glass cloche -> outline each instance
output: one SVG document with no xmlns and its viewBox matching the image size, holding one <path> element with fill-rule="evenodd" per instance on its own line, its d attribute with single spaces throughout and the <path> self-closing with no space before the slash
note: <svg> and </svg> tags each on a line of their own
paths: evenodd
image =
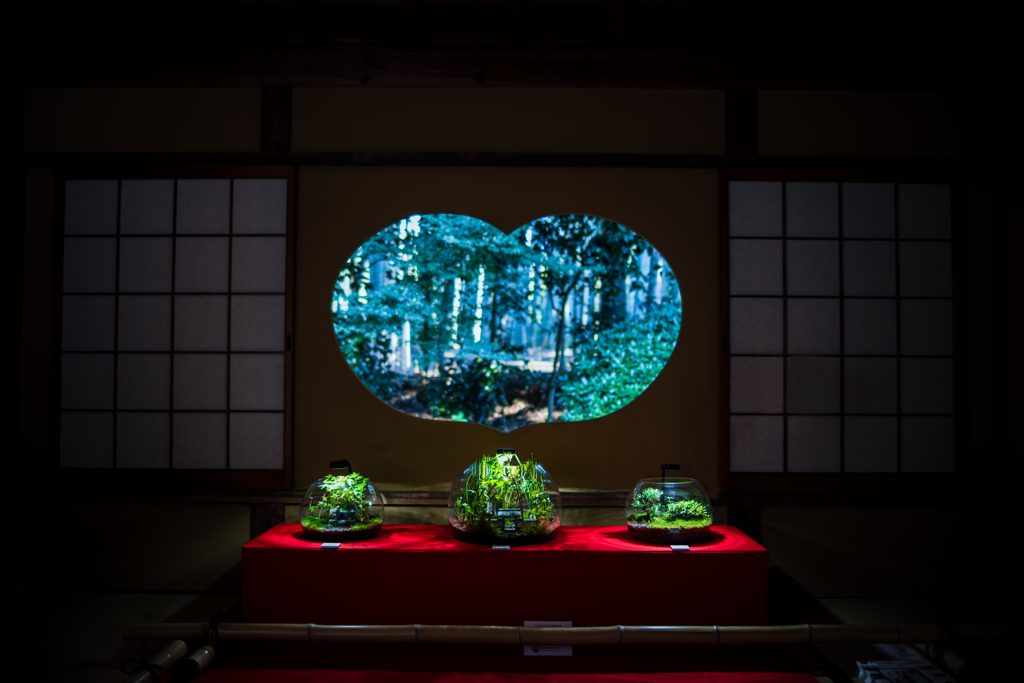
<svg viewBox="0 0 1024 683">
<path fill-rule="evenodd" d="M 689 478 L 665 477 L 665 470 L 678 469 L 678 465 L 662 465 L 662 477 L 639 480 L 626 503 L 625 512 L 627 526 L 634 539 L 648 543 L 685 545 L 708 537 L 713 521 L 713 511 L 710 499 L 704 488 L 697 480 Z"/>
<path fill-rule="evenodd" d="M 304 534 L 315 539 L 340 542 L 367 539 L 376 536 L 383 524 L 384 514 L 382 498 L 370 480 L 354 471 L 347 460 L 331 461 L 331 468 L 338 470 L 348 469 L 348 474 L 332 474 L 319 479 L 310 486 L 302 501 L 300 509 L 300 521 Z"/>
<path fill-rule="evenodd" d="M 494 456 L 483 456 L 469 466 L 453 484 L 449 500 L 449 521 L 456 539 L 465 542 L 488 545 L 524 545 L 553 540 L 560 525 L 561 511 L 561 497 L 558 489 L 548 472 L 532 458 L 525 461 L 520 460 L 513 449 L 499 449 Z"/>
</svg>

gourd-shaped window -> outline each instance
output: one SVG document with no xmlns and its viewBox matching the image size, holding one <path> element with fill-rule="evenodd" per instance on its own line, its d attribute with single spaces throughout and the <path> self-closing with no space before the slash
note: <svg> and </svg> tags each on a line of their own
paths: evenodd
<svg viewBox="0 0 1024 683">
<path fill-rule="evenodd" d="M 683 304 L 674 272 L 659 252 L 641 236 L 614 221 L 587 215 L 556 215 L 538 219 L 507 235 L 481 220 L 460 214 L 413 215 L 382 230 L 359 247 L 342 268 L 333 291 L 332 308 L 335 334 L 341 350 L 353 371 L 372 393 L 396 409 L 421 418 L 476 422 L 507 432 L 532 423 L 594 419 L 618 410 L 638 397 L 659 375 L 677 344 Z"/>
</svg>

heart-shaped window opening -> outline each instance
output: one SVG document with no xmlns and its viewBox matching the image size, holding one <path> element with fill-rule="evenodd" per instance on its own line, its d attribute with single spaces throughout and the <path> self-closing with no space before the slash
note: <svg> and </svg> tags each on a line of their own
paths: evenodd
<svg viewBox="0 0 1024 683">
<path fill-rule="evenodd" d="M 332 300 L 334 330 L 341 351 L 355 374 L 373 394 L 397 410 L 421 418 L 476 422 L 507 432 L 532 423 L 596 419 L 619 409 L 636 399 L 658 377 L 677 343 L 683 303 L 676 278 L 664 257 L 640 235 L 609 219 L 577 214 L 542 217 L 507 235 L 484 221 L 461 214 L 412 215 L 378 232 L 352 254 L 337 277 Z"/>
</svg>

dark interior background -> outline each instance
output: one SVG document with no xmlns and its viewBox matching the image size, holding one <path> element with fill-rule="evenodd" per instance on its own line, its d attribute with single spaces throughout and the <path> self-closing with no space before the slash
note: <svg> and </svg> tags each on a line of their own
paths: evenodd
<svg viewBox="0 0 1024 683">
<path fill-rule="evenodd" d="M 55 175 L 61 168 L 284 163 L 298 167 L 294 490 L 306 489 L 342 443 L 372 478 L 393 488 L 443 489 L 479 451 L 499 445 L 487 430 L 416 424 L 387 410 L 357 383 L 318 324 L 327 317 L 332 272 L 371 233 L 413 210 L 469 213 L 508 230 L 545 213 L 603 211 L 653 240 L 684 279 L 683 340 L 649 407 L 589 424 L 540 426 L 516 436 L 544 462 L 560 458 L 555 480 L 567 487 L 621 491 L 656 462 L 680 460 L 707 484 L 728 521 L 745 523 L 770 551 L 776 590 L 820 597 L 961 597 L 1000 609 L 996 597 L 1012 590 L 1011 549 L 1021 541 L 1019 424 L 1021 411 L 1021 131 L 1013 96 L 1011 21 L 992 5 L 699 0 L 517 0 L 467 4 L 445 0 L 392 2 L 199 0 L 186 3 L 22 3 L 8 9 L 8 94 L 3 111 L 8 242 L 3 252 L 8 285 L 7 386 L 19 406 L 6 414 L 14 501 L 19 585 L 95 591 L 239 591 L 240 546 L 276 515 L 295 520 L 294 495 L 105 488 L 62 481 L 50 469 L 49 333 Z M 731 497 L 717 476 L 718 168 L 928 169 L 953 174 L 967 191 L 969 336 L 970 381 L 970 465 L 953 494 L 848 493 Z M 596 507 L 567 511 L 566 523 L 621 523 L 619 510 Z M 388 512 L 390 521 L 443 521 L 442 507 L 407 507 Z"/>
</svg>

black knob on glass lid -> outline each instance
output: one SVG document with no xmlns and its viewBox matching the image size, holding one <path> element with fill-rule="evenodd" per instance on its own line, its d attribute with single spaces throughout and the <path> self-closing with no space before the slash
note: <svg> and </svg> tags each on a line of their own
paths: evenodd
<svg viewBox="0 0 1024 683">
<path fill-rule="evenodd" d="M 311 484 L 300 505 L 300 523 L 303 533 L 307 538 L 330 542 L 344 542 L 369 539 L 375 537 L 383 526 L 384 506 L 382 498 L 369 479 L 355 472 L 347 458 L 329 462 L 332 471 Z"/>
<path fill-rule="evenodd" d="M 347 459 L 343 459 L 330 462 L 330 467 L 333 469 L 343 469 L 347 468 L 349 470 L 349 474 L 353 473 L 354 471 Z"/>
</svg>

